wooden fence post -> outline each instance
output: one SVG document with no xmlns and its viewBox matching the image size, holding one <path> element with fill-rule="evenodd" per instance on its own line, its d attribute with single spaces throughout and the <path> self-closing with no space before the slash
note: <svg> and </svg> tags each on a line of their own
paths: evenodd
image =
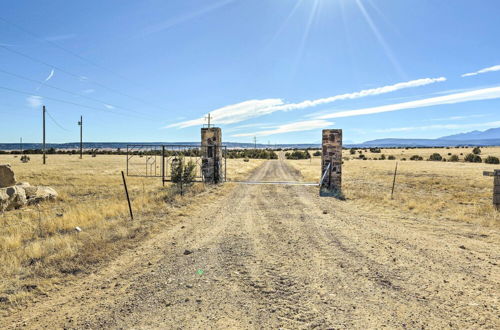
<svg viewBox="0 0 500 330">
<path fill-rule="evenodd" d="M 500 211 L 500 170 L 494 170 L 493 172 L 485 171 L 483 173 L 484 176 L 492 176 L 494 177 L 493 188 L 493 204 L 497 211 Z"/>
<path fill-rule="evenodd" d="M 126 181 L 125 176 L 123 171 L 121 171 L 123 182 L 127 199 L 128 203 L 129 210 L 132 221 L 134 219 L 133 214 L 133 213 L 130 200 L 128 191 Z"/>
<path fill-rule="evenodd" d="M 398 162 L 396 162 L 396 164 L 394 174 L 392 187 L 391 194 L 391 199 L 393 199 L 393 195 L 395 186 L 397 171 L 398 166 Z"/>
</svg>

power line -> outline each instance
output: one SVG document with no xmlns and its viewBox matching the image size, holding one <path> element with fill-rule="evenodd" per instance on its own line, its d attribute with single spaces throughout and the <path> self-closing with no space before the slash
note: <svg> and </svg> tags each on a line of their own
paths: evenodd
<svg viewBox="0 0 500 330">
<path fill-rule="evenodd" d="M 99 103 L 103 105 L 109 105 L 119 109 L 135 113 L 142 115 L 140 112 L 125 108 L 121 106 L 117 106 L 105 101 L 101 100 L 85 95 L 78 93 L 73 92 L 65 89 L 48 84 L 45 83 L 45 82 L 26 77 L 22 76 L 18 74 L 9 72 L 2 69 L 0 69 L 0 72 L 9 75 L 16 77 L 16 78 L 35 83 L 43 85 L 43 86 L 67 93 L 71 95 L 83 98 Z"/>
<path fill-rule="evenodd" d="M 65 131 L 69 131 L 68 132 L 70 131 L 58 123 L 52 115 L 47 111 L 46 112 L 46 113 L 53 122 L 55 124 L 60 128 Z"/>
<path fill-rule="evenodd" d="M 140 98 L 124 93 L 113 88 L 107 86 L 89 78 L 69 71 L 64 69 L 60 67 L 38 59 L 29 55 L 10 48 L 4 45 L 0 45 L 0 48 L 12 53 L 26 58 L 34 62 L 41 64 L 75 78 L 81 81 L 88 81 L 95 85 L 114 93 L 121 95 L 156 108 L 163 110 L 169 111 L 170 110 L 160 107 Z"/>
<path fill-rule="evenodd" d="M 116 114 L 121 116 L 138 117 L 130 114 L 126 115 L 122 113 L 117 112 L 106 109 L 102 109 L 89 106 L 69 101 L 51 97 L 40 95 L 34 95 L 35 96 L 42 97 L 46 99 L 58 102 L 67 104 L 92 110 L 103 111 Z M 31 96 L 34 94 L 30 92 L 22 91 L 8 87 L 0 86 L 0 89 L 6 90 L 12 92 Z"/>
<path fill-rule="evenodd" d="M 92 65 L 96 67 L 107 71 L 115 75 L 121 79 L 130 80 L 124 76 L 104 66 L 86 58 L 77 53 L 70 50 L 51 40 L 49 40 L 39 35 L 34 32 L 27 29 L 0 16 L 0 20 L 7 24 L 11 25 L 35 38 L 35 39 L 43 41 L 53 46 L 58 49 L 63 51 L 73 56 L 74 56 L 82 61 Z M 141 87 L 145 87 L 145 86 L 134 81 L 135 85 L 141 85 Z"/>
</svg>

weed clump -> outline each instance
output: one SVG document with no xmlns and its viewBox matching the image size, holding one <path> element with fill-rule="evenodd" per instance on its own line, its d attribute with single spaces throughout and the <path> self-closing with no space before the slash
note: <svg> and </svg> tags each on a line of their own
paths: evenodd
<svg viewBox="0 0 500 330">
<path fill-rule="evenodd" d="M 483 162 L 482 161 L 482 159 L 479 155 L 472 153 L 470 153 L 466 155 L 464 159 L 466 162 L 479 163 Z"/>
<path fill-rule="evenodd" d="M 430 161 L 442 161 L 443 157 L 438 153 L 433 153 L 429 158 Z"/>
<path fill-rule="evenodd" d="M 485 159 L 485 163 L 490 164 L 499 164 L 500 162 L 499 158 L 494 156 L 489 156 Z"/>
</svg>

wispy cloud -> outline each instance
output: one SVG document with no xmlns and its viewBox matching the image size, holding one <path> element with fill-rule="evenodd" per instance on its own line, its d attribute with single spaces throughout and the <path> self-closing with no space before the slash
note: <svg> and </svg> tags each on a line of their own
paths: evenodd
<svg viewBox="0 0 500 330">
<path fill-rule="evenodd" d="M 55 73 L 55 70 L 53 69 L 51 69 L 50 73 L 48 75 L 45 79 L 36 89 L 36 91 L 39 91 L 42 86 L 51 79 L 52 79 Z"/>
<path fill-rule="evenodd" d="M 58 41 L 67 40 L 72 39 L 76 37 L 76 34 L 65 34 L 61 35 L 56 35 L 43 38 L 44 40 L 49 41 L 53 41 L 51 42 Z"/>
<path fill-rule="evenodd" d="M 55 74 L 55 70 L 53 68 L 47 77 L 44 81 L 45 82 L 46 82 L 53 78 L 54 74 Z"/>
<path fill-rule="evenodd" d="M 302 121 L 294 122 L 278 126 L 275 129 L 259 131 L 250 133 L 246 133 L 236 134 L 232 137 L 238 137 L 261 136 L 266 136 L 278 134 L 288 133 L 292 132 L 305 131 L 316 129 L 323 128 L 334 125 L 334 123 L 323 120 L 312 120 L 308 121 Z"/>
<path fill-rule="evenodd" d="M 108 109 L 113 110 L 111 109 L 115 109 L 115 107 L 111 105 L 107 104 L 104 104 L 104 106 Z"/>
<path fill-rule="evenodd" d="M 457 121 L 469 119 L 473 118 L 477 118 L 486 117 L 486 115 L 484 114 L 473 114 L 475 115 L 456 116 L 452 116 L 444 118 L 438 118 L 430 119 L 430 121 Z"/>
<path fill-rule="evenodd" d="M 235 1 L 233 0 L 223 0 L 218 2 L 211 4 L 196 11 L 177 17 L 173 18 L 157 24 L 149 26 L 143 30 L 140 36 L 144 37 L 145 36 L 155 33 L 170 29 L 174 26 L 207 14 L 217 9 L 227 5 Z"/>
<path fill-rule="evenodd" d="M 43 98 L 39 96 L 33 95 L 32 95 L 28 97 L 27 96 L 26 101 L 27 101 L 29 106 L 35 108 L 36 108 L 40 107 L 43 103 Z"/>
<path fill-rule="evenodd" d="M 500 65 L 495 65 L 495 66 L 484 68 L 480 70 L 473 72 L 462 74 L 462 77 L 476 76 L 477 75 L 490 72 L 500 71 Z"/>
<path fill-rule="evenodd" d="M 357 92 L 336 95 L 330 97 L 313 100 L 308 100 L 297 103 L 286 103 L 281 99 L 252 100 L 224 107 L 210 112 L 213 119 L 217 124 L 231 124 L 273 113 L 279 111 L 287 111 L 303 109 L 331 103 L 343 100 L 349 100 L 389 93 L 408 88 L 418 87 L 440 82 L 447 81 L 443 76 L 438 78 L 426 78 L 403 82 L 376 88 L 362 90 Z M 177 127 L 182 128 L 200 125 L 204 123 L 205 114 L 203 117 L 196 119 L 173 124 L 166 127 Z"/>
<path fill-rule="evenodd" d="M 493 88 L 486 88 L 467 92 L 451 94 L 443 96 L 436 97 L 401 103 L 387 105 L 353 110 L 342 111 L 324 115 L 318 116 L 317 119 L 326 119 L 348 117 L 373 114 L 418 108 L 434 106 L 439 105 L 460 103 L 467 102 L 500 98 L 500 87 L 495 87 Z"/>
<path fill-rule="evenodd" d="M 266 99 L 262 100 L 251 100 L 236 104 L 223 107 L 210 112 L 210 115 L 217 124 L 232 124 L 274 112 L 274 107 L 283 104 L 282 99 Z M 182 128 L 201 125 L 205 122 L 205 116 L 200 118 L 170 125 L 166 128 L 177 127 Z"/>
<path fill-rule="evenodd" d="M 420 131 L 441 129 L 450 130 L 456 129 L 489 128 L 500 127 L 500 121 L 494 121 L 492 122 L 479 123 L 469 124 L 452 124 L 434 125 L 420 126 L 406 127 L 402 127 L 383 129 L 373 131 L 379 133 L 398 132 L 403 132 L 420 130 Z"/>
<path fill-rule="evenodd" d="M 86 89 L 81 92 L 84 94 L 91 94 L 95 92 L 95 90 L 93 89 Z"/>
</svg>

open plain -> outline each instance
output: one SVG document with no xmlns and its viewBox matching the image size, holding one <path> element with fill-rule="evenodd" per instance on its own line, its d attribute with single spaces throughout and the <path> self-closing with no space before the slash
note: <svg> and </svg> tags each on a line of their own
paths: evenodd
<svg viewBox="0 0 500 330">
<path fill-rule="evenodd" d="M 402 162 L 394 199 L 389 199 L 394 161 L 347 160 L 344 164 L 345 201 L 318 197 L 317 187 L 278 185 L 245 185 L 233 183 L 211 188 L 193 187 L 191 193 L 182 197 L 173 195 L 152 179 L 129 179 L 134 207 L 140 211 L 136 221 L 129 221 L 119 175 L 124 161 L 123 157 L 112 156 L 83 161 L 52 156 L 46 169 L 27 164 L 15 164 L 19 179 L 52 185 L 62 193 L 62 200 L 41 205 L 41 210 L 21 210 L 2 214 L 2 242 L 2 263 L 10 266 L 2 269 L 3 314 L 0 324 L 3 328 L 214 328 L 395 328 L 499 328 L 498 292 L 500 284 L 498 216 L 491 205 L 491 178 L 482 177 L 482 172 L 495 166 L 481 164 L 423 162 Z M 234 179 L 257 181 L 309 181 L 318 176 L 318 160 L 286 161 L 281 156 L 279 160 L 243 162 L 235 159 L 229 167 Z M 76 174 L 66 169 L 70 164 L 80 169 Z M 84 229 L 80 234 L 72 230 L 77 224 Z M 55 185 L 55 173 L 63 173 Z M 35 257 L 35 243 L 41 249 Z"/>
</svg>

